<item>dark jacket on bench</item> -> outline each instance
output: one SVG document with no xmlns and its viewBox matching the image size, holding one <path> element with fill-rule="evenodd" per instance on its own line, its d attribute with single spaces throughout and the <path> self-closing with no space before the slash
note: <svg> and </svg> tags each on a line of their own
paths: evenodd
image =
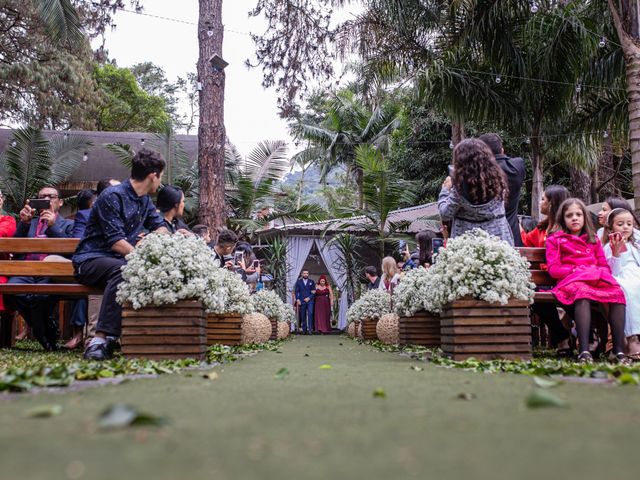
<svg viewBox="0 0 640 480">
<path fill-rule="evenodd" d="M 45 231 L 45 235 L 50 238 L 73 238 L 72 234 L 74 221 L 63 218 L 59 213 L 53 225 L 48 227 Z M 14 237 L 29 238 L 35 238 L 39 219 L 34 217 L 28 225 L 21 221 L 17 221 L 17 228 Z"/>
</svg>

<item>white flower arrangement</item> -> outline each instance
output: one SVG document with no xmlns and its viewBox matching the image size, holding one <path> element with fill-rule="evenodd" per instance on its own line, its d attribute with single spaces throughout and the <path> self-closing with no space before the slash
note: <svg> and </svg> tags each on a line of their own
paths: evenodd
<svg viewBox="0 0 640 480">
<path fill-rule="evenodd" d="M 479 229 L 475 229 L 448 241 L 446 248 L 440 249 L 434 265 L 427 271 L 428 279 L 420 282 L 419 295 L 429 297 L 423 301 L 426 310 L 440 313 L 445 305 L 468 296 L 491 303 L 507 304 L 510 299 L 515 299 L 533 301 L 535 285 L 531 280 L 528 261 L 507 243 Z M 408 302 L 402 301 L 402 307 L 409 311 L 413 309 Z M 406 281 L 404 277 L 400 285 Z"/>
<path fill-rule="evenodd" d="M 150 234 L 126 257 L 127 263 L 122 269 L 123 282 L 118 286 L 117 301 L 122 304 L 130 303 L 134 309 L 172 304 L 182 300 L 190 299 L 201 300 L 207 312 L 222 313 L 233 311 L 244 313 L 251 311 L 251 304 L 247 287 L 237 275 L 216 266 L 211 250 L 201 238 L 176 234 L 172 235 Z"/>
<path fill-rule="evenodd" d="M 393 305 L 396 313 L 400 316 L 409 317 L 413 316 L 417 312 L 422 310 L 432 312 L 438 306 L 434 304 L 431 294 L 434 275 L 430 274 L 430 270 L 423 267 L 419 267 L 406 272 L 399 283 L 393 291 Z"/>
<path fill-rule="evenodd" d="M 280 322 L 287 322 L 291 317 L 286 307 L 288 307 L 274 291 L 264 289 L 251 296 L 252 305 L 255 312 L 261 313 L 270 319 Z M 293 312 L 291 308 L 288 309 Z"/>
<path fill-rule="evenodd" d="M 360 321 L 368 319 L 377 320 L 383 315 L 391 312 L 391 307 L 390 305 L 391 297 L 387 291 L 375 289 L 369 291 L 364 294 L 357 300 L 353 303 L 347 312 L 347 321 L 350 323 L 356 321 Z"/>
<path fill-rule="evenodd" d="M 211 302 L 211 307 L 206 310 L 210 313 L 221 314 L 229 313 L 248 314 L 254 312 L 248 285 L 242 279 L 239 275 L 225 268 L 217 268 L 214 274 L 208 277 L 207 292 L 207 296 L 219 296 L 223 302 Z M 204 305 L 210 305 L 206 301 Z"/>
</svg>

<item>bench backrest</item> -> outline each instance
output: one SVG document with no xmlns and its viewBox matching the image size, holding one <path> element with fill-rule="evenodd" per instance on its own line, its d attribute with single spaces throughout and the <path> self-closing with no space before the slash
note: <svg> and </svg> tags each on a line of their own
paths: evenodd
<svg viewBox="0 0 640 480">
<path fill-rule="evenodd" d="M 76 239 L 22 238 L 0 238 L 0 254 L 17 254 L 22 255 L 32 253 L 58 255 L 70 255 L 74 253 L 80 240 Z M 73 277 L 73 267 L 70 261 L 28 261 L 0 260 L 0 276 L 33 276 L 56 277 Z"/>
<path fill-rule="evenodd" d="M 517 249 L 521 255 L 525 257 L 531 264 L 530 269 L 532 276 L 532 281 L 538 286 L 552 286 L 556 284 L 556 280 L 551 277 L 547 271 L 540 268 L 542 264 L 546 263 L 546 249 L 544 248 L 521 247 Z"/>
</svg>

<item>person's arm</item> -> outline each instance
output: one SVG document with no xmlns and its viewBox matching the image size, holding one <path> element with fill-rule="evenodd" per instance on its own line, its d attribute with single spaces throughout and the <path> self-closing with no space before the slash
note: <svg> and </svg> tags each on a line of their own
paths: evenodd
<svg viewBox="0 0 640 480">
<path fill-rule="evenodd" d="M 331 308 L 333 307 L 334 301 L 334 295 L 331 286 L 328 286 L 329 291 L 330 307 Z"/>
<path fill-rule="evenodd" d="M 437 204 L 440 216 L 442 221 L 452 221 L 459 208 L 457 193 L 453 188 L 450 189 L 445 186 L 443 186 L 439 195 Z"/>
<path fill-rule="evenodd" d="M 16 220 L 12 216 L 9 215 L 5 216 L 0 216 L 0 237 L 13 237 L 17 229 Z"/>
<path fill-rule="evenodd" d="M 554 236 L 552 236 L 546 239 L 546 256 L 548 271 L 551 277 L 557 279 L 562 279 L 574 271 L 574 266 L 562 264 L 562 259 L 559 250 L 558 239 Z"/>
<path fill-rule="evenodd" d="M 134 250 L 134 246 L 132 246 L 127 240 L 124 239 L 116 241 L 111 247 L 111 250 L 123 256 L 124 257 L 130 253 Z"/>
<path fill-rule="evenodd" d="M 124 223 L 119 207 L 121 199 L 114 192 L 105 192 L 98 200 L 94 206 L 96 218 L 104 235 L 104 239 L 110 249 L 119 254 L 123 252 L 129 253 L 134 247 L 127 240 Z M 123 240 L 125 243 L 118 243 Z"/>
<path fill-rule="evenodd" d="M 166 228 L 165 223 L 164 217 L 157 211 L 153 203 L 149 197 L 148 199 L 146 208 L 145 217 L 143 223 L 144 226 L 148 231 L 163 234 L 170 234 L 169 230 Z"/>
<path fill-rule="evenodd" d="M 89 212 L 79 211 L 76 214 L 73 225 L 73 229 L 72 234 L 73 238 L 82 238 L 88 222 Z"/>
<path fill-rule="evenodd" d="M 596 243 L 594 246 L 594 254 L 596 258 L 596 263 L 598 267 L 604 269 L 608 272 L 612 272 L 608 262 L 603 249 L 602 245 L 599 240 L 596 239 Z"/>
<path fill-rule="evenodd" d="M 616 277 L 620 276 L 622 273 L 621 262 L 619 256 L 614 255 L 613 253 L 611 244 L 608 244 L 603 247 L 605 257 L 613 275 Z"/>
</svg>

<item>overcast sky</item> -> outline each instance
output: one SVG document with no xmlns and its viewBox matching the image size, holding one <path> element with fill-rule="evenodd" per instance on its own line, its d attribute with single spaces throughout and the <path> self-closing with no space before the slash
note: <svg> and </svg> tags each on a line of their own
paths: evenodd
<svg viewBox="0 0 640 480">
<path fill-rule="evenodd" d="M 223 3 L 223 21 L 225 29 L 223 48 L 223 56 L 230 64 L 226 69 L 225 108 L 225 120 L 227 136 L 245 156 L 260 140 L 284 140 L 291 142 L 286 123 L 277 116 L 277 95 L 274 89 L 265 90 L 261 85 L 262 73 L 260 69 L 247 69 L 244 64 L 245 60 L 252 57 L 255 47 L 247 32 L 262 33 L 264 22 L 260 19 L 249 19 L 247 13 L 255 4 L 255 0 L 228 0 Z M 187 72 L 196 72 L 198 50 L 196 26 L 123 11 L 119 11 L 115 16 L 116 29 L 106 33 L 106 46 L 112 59 L 116 60 L 119 66 L 126 67 L 145 61 L 150 61 L 164 69 L 169 79 L 173 81 L 178 76 L 186 77 Z M 169 17 L 197 24 L 198 12 L 198 0 L 145 0 L 143 4 L 145 14 Z"/>
</svg>

